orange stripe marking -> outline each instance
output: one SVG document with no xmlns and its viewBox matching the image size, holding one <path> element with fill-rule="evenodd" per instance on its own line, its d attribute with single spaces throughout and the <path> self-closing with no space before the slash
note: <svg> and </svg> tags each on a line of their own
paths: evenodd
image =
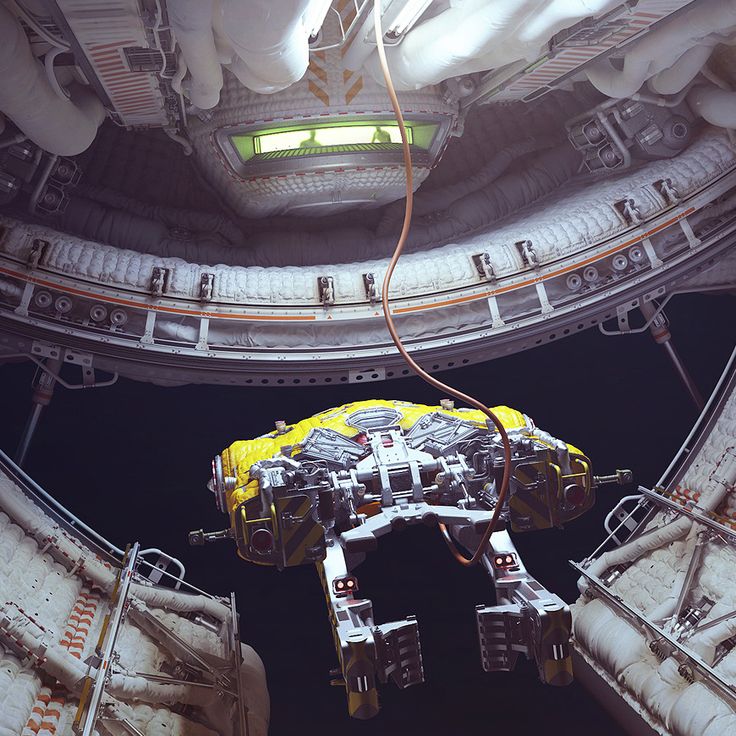
<svg viewBox="0 0 736 736">
<path fill-rule="evenodd" d="M 444 300 L 427 304 L 405 307 L 399 307 L 391 311 L 396 314 L 407 313 L 478 300 L 545 281 L 557 276 L 580 268 L 626 248 L 658 232 L 694 212 L 695 208 L 691 207 L 675 217 L 670 219 L 639 236 L 626 241 L 599 254 L 583 260 L 575 264 L 561 268 L 544 276 L 537 277 L 515 284 L 502 287 L 479 294 Z"/>
<path fill-rule="evenodd" d="M 148 305 L 133 300 L 92 294 L 84 290 L 57 284 L 50 281 L 18 272 L 4 267 L 0 267 L 0 272 L 20 280 L 52 288 L 56 290 L 105 302 L 160 312 L 206 317 L 211 318 L 240 319 L 252 321 L 313 321 L 317 318 L 313 315 L 267 315 L 245 314 L 219 314 L 215 312 L 210 312 L 170 307 L 162 305 Z"/>
</svg>

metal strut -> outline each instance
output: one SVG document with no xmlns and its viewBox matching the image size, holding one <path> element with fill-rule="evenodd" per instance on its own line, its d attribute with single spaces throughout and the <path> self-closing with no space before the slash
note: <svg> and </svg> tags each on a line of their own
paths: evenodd
<svg viewBox="0 0 736 736">
<path fill-rule="evenodd" d="M 705 402 L 696 384 L 679 355 L 672 341 L 667 318 L 662 310 L 658 310 L 649 302 L 641 301 L 640 309 L 648 323 L 651 334 L 656 343 L 663 347 L 696 407 L 700 412 L 704 408 Z"/>
<path fill-rule="evenodd" d="M 61 357 L 46 359 L 45 368 L 39 368 L 33 382 L 32 407 L 22 434 L 15 457 L 16 465 L 23 466 L 40 418 L 44 408 L 50 404 L 56 383 L 54 375 L 58 373 L 62 365 Z"/>
</svg>

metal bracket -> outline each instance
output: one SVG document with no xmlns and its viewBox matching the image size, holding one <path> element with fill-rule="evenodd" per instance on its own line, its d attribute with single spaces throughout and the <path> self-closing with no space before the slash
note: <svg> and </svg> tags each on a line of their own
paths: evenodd
<svg viewBox="0 0 736 736">
<path fill-rule="evenodd" d="M 199 331 L 197 344 L 195 346 L 196 350 L 204 351 L 208 349 L 209 320 L 209 318 L 201 317 L 199 324 Z"/>
<path fill-rule="evenodd" d="M 57 359 L 61 357 L 61 350 L 60 346 L 47 343 L 36 340 L 34 340 L 31 347 L 31 352 L 36 355 L 42 358 Z"/>
<path fill-rule="evenodd" d="M 146 320 L 144 330 L 144 334 L 140 337 L 140 342 L 146 344 L 154 344 L 154 329 L 157 316 L 157 312 L 151 310 L 147 310 L 146 315 Z"/>
<path fill-rule="evenodd" d="M 321 303 L 325 306 L 330 306 L 335 304 L 335 297 L 334 280 L 332 276 L 320 276 L 318 279 L 318 284 L 319 296 Z"/>
<path fill-rule="evenodd" d="M 366 273 L 362 275 L 366 295 L 369 300 L 370 304 L 375 304 L 378 298 L 377 287 L 375 281 L 375 277 L 373 273 Z"/>
<path fill-rule="evenodd" d="M 208 302 L 212 300 L 215 275 L 212 273 L 206 272 L 201 274 L 199 296 L 201 302 Z"/>
<path fill-rule="evenodd" d="M 53 345 L 34 340 L 31 353 L 21 353 L 3 354 L 4 358 L 22 357 L 29 359 L 64 388 L 71 389 L 101 388 L 112 385 L 118 381 L 118 373 L 113 373 L 111 379 L 98 382 L 94 380 L 94 372 L 92 368 L 93 356 L 85 353 L 78 353 L 69 349 L 64 349 L 63 355 L 61 346 Z M 60 356 L 65 362 L 80 366 L 83 373 L 82 383 L 73 384 L 60 377 L 58 372 L 51 370 L 45 362 L 46 358 L 57 360 Z M 89 375 L 86 374 L 89 368 Z"/>
<path fill-rule="evenodd" d="M 637 207 L 633 198 L 627 198 L 618 201 L 613 204 L 614 209 L 626 225 L 638 225 L 643 221 L 640 210 Z"/>
<path fill-rule="evenodd" d="M 488 252 L 484 252 L 472 256 L 472 260 L 476 269 L 481 277 L 486 279 L 488 281 L 496 281 L 496 275 Z"/>
<path fill-rule="evenodd" d="M 540 281 L 535 284 L 535 288 L 541 307 L 541 313 L 544 314 L 554 311 L 554 308 L 550 302 L 547 293 L 544 283 Z"/>
<path fill-rule="evenodd" d="M 27 261 L 27 264 L 30 269 L 37 269 L 49 245 L 48 241 L 42 239 L 36 238 L 32 242 Z"/>
<path fill-rule="evenodd" d="M 540 265 L 539 257 L 531 241 L 527 239 L 515 242 L 515 245 L 525 265 L 534 268 L 538 268 Z"/>
<path fill-rule="evenodd" d="M 629 326 L 628 317 L 628 312 L 638 308 L 640 304 L 640 300 L 636 299 L 623 305 L 619 305 L 616 310 L 618 323 L 619 325 L 618 329 L 607 329 L 603 323 L 599 324 L 599 329 L 602 334 L 608 336 L 617 336 L 643 333 L 649 330 L 652 323 L 663 311 L 673 294 L 668 294 L 660 303 L 652 302 L 656 307 L 654 313 L 646 320 L 645 324 L 639 327 L 633 328 Z"/>
<path fill-rule="evenodd" d="M 679 220 L 679 224 L 688 241 L 690 248 L 694 249 L 698 247 L 702 244 L 702 240 L 696 236 L 687 218 L 684 217 Z"/>
<path fill-rule="evenodd" d="M 492 322 L 492 328 L 499 328 L 506 325 L 501 316 L 497 298 L 494 296 L 490 296 L 487 300 Z"/>
<path fill-rule="evenodd" d="M 655 181 L 653 184 L 654 189 L 664 200 L 668 204 L 674 205 L 678 203 L 681 198 L 679 193 L 673 185 L 671 178 L 665 178 Z"/>
<path fill-rule="evenodd" d="M 153 296 L 161 297 L 166 291 L 168 289 L 170 276 L 170 269 L 162 267 L 153 267 L 150 285 L 150 289 Z"/>
</svg>

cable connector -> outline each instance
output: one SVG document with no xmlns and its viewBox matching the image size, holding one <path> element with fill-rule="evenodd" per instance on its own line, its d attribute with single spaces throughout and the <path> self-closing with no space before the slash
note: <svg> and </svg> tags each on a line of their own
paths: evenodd
<svg viewBox="0 0 736 736">
<path fill-rule="evenodd" d="M 615 474 L 600 476 L 593 476 L 593 484 L 597 486 L 615 484 L 622 486 L 630 484 L 633 482 L 633 472 L 629 469 L 617 469 Z"/>
<path fill-rule="evenodd" d="M 188 542 L 190 546 L 202 546 L 208 543 L 234 538 L 233 530 L 229 528 L 220 531 L 212 532 L 205 532 L 201 529 L 188 532 Z"/>
</svg>

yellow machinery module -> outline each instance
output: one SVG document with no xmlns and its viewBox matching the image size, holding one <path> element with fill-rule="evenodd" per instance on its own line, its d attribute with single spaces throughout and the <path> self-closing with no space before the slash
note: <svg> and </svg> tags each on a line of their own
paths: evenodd
<svg viewBox="0 0 736 736">
<path fill-rule="evenodd" d="M 358 596 L 358 580 L 352 572 L 383 535 L 412 523 L 442 524 L 448 535 L 465 549 L 476 550 L 497 506 L 504 463 L 500 436 L 481 411 L 455 408 L 449 399 L 435 407 L 385 399 L 349 403 L 292 424 L 278 421 L 273 432 L 251 440 L 236 441 L 214 459 L 211 484 L 218 508 L 229 516 L 229 529 L 216 533 L 193 532 L 189 538 L 194 545 L 221 538 L 233 538 L 243 560 L 282 568 L 316 563 L 325 593 L 351 716 L 368 719 L 378 711 L 377 683 L 391 680 L 403 689 L 424 679 L 417 622 L 412 618 L 381 625 L 374 624 L 371 601 Z M 550 436 L 523 413 L 503 406 L 492 409 L 507 431 L 512 449 L 509 490 L 500 507 L 500 523 L 492 534 L 480 560 L 493 579 L 497 605 L 480 607 L 476 611 L 482 662 L 487 671 L 512 669 L 520 652 L 535 660 L 542 681 L 561 686 L 572 680 L 569 640 L 571 620 L 567 605 L 528 575 L 506 529 L 518 532 L 560 527 L 593 506 L 596 486 L 600 481 L 625 482 L 630 479 L 626 471 L 601 479 L 593 477 L 590 460 L 574 446 Z"/>
</svg>

